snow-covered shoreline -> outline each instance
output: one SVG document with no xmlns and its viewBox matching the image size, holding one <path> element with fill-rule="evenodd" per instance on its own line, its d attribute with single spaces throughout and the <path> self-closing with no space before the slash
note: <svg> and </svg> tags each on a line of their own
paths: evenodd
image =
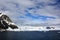
<svg viewBox="0 0 60 40">
<path fill-rule="evenodd" d="M 23 26 L 25 27 L 20 27 L 17 29 L 13 29 L 9 28 L 6 30 L 11 31 L 51 31 L 56 30 L 60 30 L 60 28 L 58 27 L 56 27 L 53 29 L 54 28 L 46 29 L 46 27 L 35 27 L 27 26 Z"/>
</svg>

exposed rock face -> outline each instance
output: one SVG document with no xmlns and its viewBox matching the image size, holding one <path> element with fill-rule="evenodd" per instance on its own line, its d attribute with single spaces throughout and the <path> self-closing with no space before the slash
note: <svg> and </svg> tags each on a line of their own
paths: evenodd
<svg viewBox="0 0 60 40">
<path fill-rule="evenodd" d="M 10 19 L 8 16 L 1 13 L 0 14 L 0 29 L 8 29 L 6 28 L 11 27 L 13 29 L 18 28 Z"/>
<path fill-rule="evenodd" d="M 8 16 L 3 14 L 1 17 L 3 19 L 7 21 L 12 22 Z"/>
</svg>

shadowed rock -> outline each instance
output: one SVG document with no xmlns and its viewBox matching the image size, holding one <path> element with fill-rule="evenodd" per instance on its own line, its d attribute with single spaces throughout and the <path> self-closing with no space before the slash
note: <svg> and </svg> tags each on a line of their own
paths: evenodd
<svg viewBox="0 0 60 40">
<path fill-rule="evenodd" d="M 0 23 L 0 28 L 5 29 L 9 28 L 8 27 L 8 25 L 5 21 L 1 20 Z"/>
<path fill-rule="evenodd" d="M 15 25 L 10 24 L 9 27 L 11 27 L 12 29 L 16 29 L 19 28 Z"/>
<path fill-rule="evenodd" d="M 1 17 L 3 19 L 9 22 L 12 22 L 10 18 L 6 15 L 3 14 Z"/>
<path fill-rule="evenodd" d="M 15 25 L 11 23 L 13 23 L 8 16 L 3 14 L 2 16 L 2 13 L 0 13 L 0 29 L 8 29 L 8 27 L 11 27 L 13 29 L 19 28 Z"/>
</svg>

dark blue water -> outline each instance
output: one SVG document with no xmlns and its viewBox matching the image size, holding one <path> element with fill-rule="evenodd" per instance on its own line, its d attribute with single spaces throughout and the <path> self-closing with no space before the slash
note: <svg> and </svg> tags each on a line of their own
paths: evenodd
<svg viewBox="0 0 60 40">
<path fill-rule="evenodd" d="M 51 31 L 45 32 L 41 31 L 43 32 L 36 31 L 28 32 L 30 31 L 27 31 L 23 32 L 0 32 L 0 40 L 60 40 L 60 33 L 56 33 L 58 32 L 60 31 Z"/>
</svg>

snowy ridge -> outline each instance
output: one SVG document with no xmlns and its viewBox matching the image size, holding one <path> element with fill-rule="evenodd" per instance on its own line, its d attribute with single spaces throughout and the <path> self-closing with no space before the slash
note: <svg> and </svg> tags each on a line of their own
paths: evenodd
<svg viewBox="0 0 60 40">
<path fill-rule="evenodd" d="M 10 25 L 11 24 L 16 25 L 14 23 L 10 22 L 7 21 L 7 20 L 3 20 Z"/>
<path fill-rule="evenodd" d="M 8 16 L 3 13 L 0 13 L 0 31 L 4 31 L 5 30 L 6 32 L 6 28 L 7 30 L 10 26 L 11 29 L 17 29 L 18 28 L 16 24 L 12 22 L 12 21 Z"/>
<path fill-rule="evenodd" d="M 0 14 L 0 17 L 5 14 L 2 14 L 4 13 Z"/>
</svg>

